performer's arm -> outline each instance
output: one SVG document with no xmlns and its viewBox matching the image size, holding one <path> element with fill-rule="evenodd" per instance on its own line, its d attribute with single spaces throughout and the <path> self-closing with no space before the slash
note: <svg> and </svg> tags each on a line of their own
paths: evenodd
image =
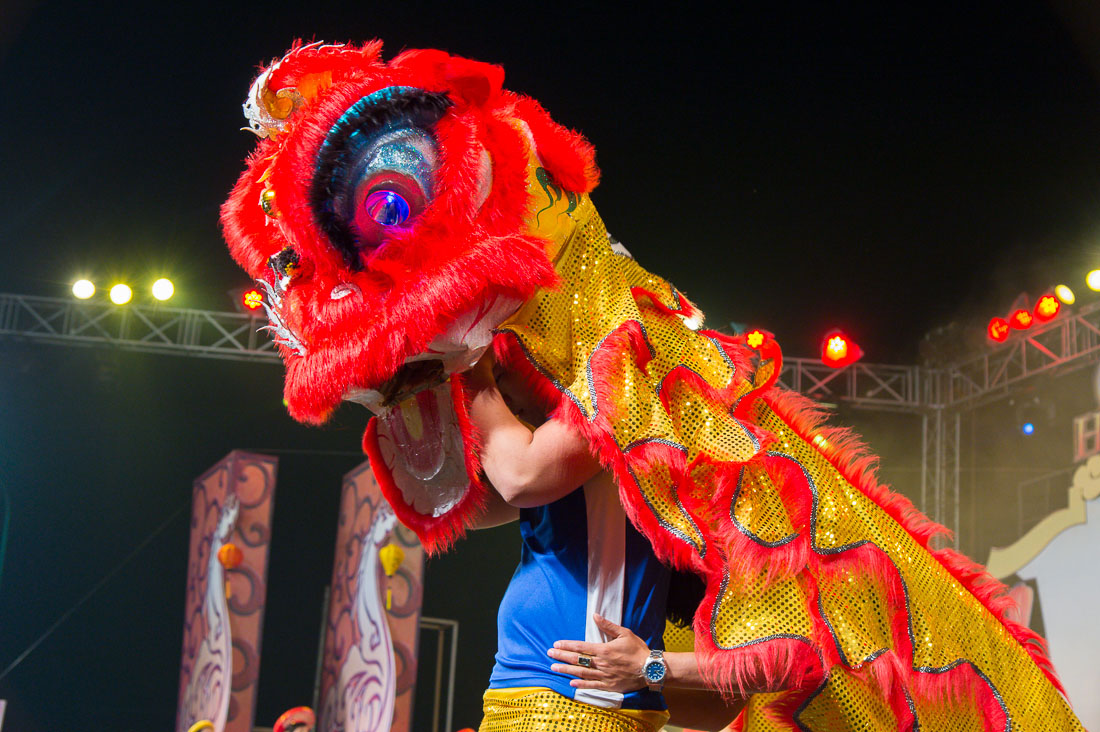
<svg viewBox="0 0 1100 732">
<path fill-rule="evenodd" d="M 478 517 L 472 528 L 476 529 L 488 529 L 518 520 L 519 516 L 519 508 L 509 504 L 494 490 L 492 486 L 488 486 L 488 498 L 484 512 Z"/>
<path fill-rule="evenodd" d="M 557 420 L 550 419 L 532 432 L 509 409 L 493 378 L 491 358 L 487 356 L 470 372 L 470 385 L 473 393 L 468 412 L 481 437 L 480 459 L 486 476 L 504 501 L 514 507 L 533 507 L 547 504 L 570 493 L 599 472 L 600 466 L 589 451 L 587 441 L 576 431 Z"/>
</svg>

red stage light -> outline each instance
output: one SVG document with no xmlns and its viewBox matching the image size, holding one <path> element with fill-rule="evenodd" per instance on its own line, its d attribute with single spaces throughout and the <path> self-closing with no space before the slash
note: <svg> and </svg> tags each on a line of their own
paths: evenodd
<svg viewBox="0 0 1100 732">
<path fill-rule="evenodd" d="M 766 339 L 765 334 L 759 330 L 754 330 L 747 333 L 745 337 L 746 338 L 746 342 L 751 348 L 758 349 L 762 346 Z"/>
<path fill-rule="evenodd" d="M 1034 322 L 1034 318 L 1029 310 L 1019 309 L 1012 313 L 1009 319 L 1009 323 L 1012 328 L 1019 330 L 1024 330 L 1030 327 Z"/>
<path fill-rule="evenodd" d="M 1009 325 L 1008 321 L 1000 317 L 993 317 L 989 323 L 987 330 L 989 337 L 996 342 L 1004 342 L 1007 338 L 1009 334 Z"/>
<path fill-rule="evenodd" d="M 241 297 L 241 301 L 245 309 L 252 311 L 256 310 L 262 306 L 263 302 L 263 293 L 258 289 L 254 288 L 245 291 Z"/>
<path fill-rule="evenodd" d="M 863 353 L 859 346 L 839 330 L 829 331 L 822 341 L 822 354 L 821 359 L 824 364 L 833 368 L 841 368 L 851 364 L 860 359 Z"/>
<path fill-rule="evenodd" d="M 1061 307 L 1060 301 L 1053 295 L 1048 294 L 1039 298 L 1034 311 L 1035 317 L 1042 321 L 1048 321 L 1057 315 Z"/>
</svg>

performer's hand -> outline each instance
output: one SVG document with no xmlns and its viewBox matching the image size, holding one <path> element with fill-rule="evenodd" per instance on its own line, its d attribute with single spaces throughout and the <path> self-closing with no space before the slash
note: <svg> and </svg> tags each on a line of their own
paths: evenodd
<svg viewBox="0 0 1100 732">
<path fill-rule="evenodd" d="M 612 639 L 605 643 L 591 643 L 580 641 L 556 641 L 553 648 L 548 650 L 548 655 L 561 663 L 553 663 L 550 670 L 579 677 L 569 682 L 574 688 L 626 692 L 644 688 L 646 684 L 643 674 L 643 666 L 649 655 L 650 650 L 644 641 L 629 629 L 616 624 L 597 614 L 593 616 L 597 626 Z M 591 667 L 587 668 L 577 664 L 580 653 L 592 657 Z"/>
</svg>

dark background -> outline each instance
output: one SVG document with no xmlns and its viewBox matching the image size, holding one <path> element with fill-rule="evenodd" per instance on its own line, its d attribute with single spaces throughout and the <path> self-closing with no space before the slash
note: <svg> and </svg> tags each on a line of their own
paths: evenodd
<svg viewBox="0 0 1100 732">
<path fill-rule="evenodd" d="M 129 278 L 138 294 L 161 273 L 177 282 L 176 306 L 228 310 L 227 290 L 247 282 L 225 254 L 216 214 L 253 144 L 239 109 L 254 74 L 298 37 L 332 41 L 383 38 L 390 56 L 405 47 L 437 47 L 506 66 L 508 87 L 534 96 L 561 122 L 581 130 L 596 144 L 605 179 L 593 197 L 610 228 L 644 264 L 672 280 L 708 312 L 710 326 L 734 321 L 771 328 L 791 355 L 813 355 L 826 328 L 846 327 L 873 362 L 916 363 L 924 334 L 952 323 L 978 338 L 989 316 L 1006 312 L 1015 297 L 1066 280 L 1083 296 L 1082 274 L 1100 261 L 1100 18 L 1083 3 L 1028 1 L 743 5 L 718 14 L 692 5 L 633 3 L 628 9 L 545 3 L 92 3 L 6 1 L 0 16 L 0 292 L 64 296 L 76 276 Z M 191 480 L 234 447 L 274 451 L 280 462 L 257 724 L 269 726 L 283 709 L 310 701 L 323 586 L 329 580 L 340 476 L 356 465 L 365 412 L 345 407 L 324 429 L 294 425 L 281 406 L 281 368 L 270 366 L 31 344 L 0 339 L 0 487 L 10 495 L 12 517 L 7 558 L 0 570 L 0 673 L 60 619 L 64 621 L 0 682 L 0 697 L 9 701 L 5 732 L 93 727 L 141 731 L 171 727 L 176 703 Z M 495 609 L 518 553 L 514 528 L 477 534 L 428 566 L 425 613 L 461 621 L 457 727 L 476 726 L 494 645 Z M 1014 539 L 1011 528 L 991 529 L 981 510 L 994 465 L 1038 472 L 1069 464 L 1068 439 L 1061 433 L 1023 448 L 999 429 L 1016 418 L 1016 404 L 980 411 L 970 426 L 974 460 L 964 499 L 963 547 L 982 560 L 990 542 Z M 911 495 L 919 488 L 919 435 L 913 418 L 845 413 L 886 457 L 886 478 Z M 1059 392 L 1058 430 L 1092 405 L 1084 378 Z M 63 615 L 117 569 L 71 616 Z"/>
</svg>

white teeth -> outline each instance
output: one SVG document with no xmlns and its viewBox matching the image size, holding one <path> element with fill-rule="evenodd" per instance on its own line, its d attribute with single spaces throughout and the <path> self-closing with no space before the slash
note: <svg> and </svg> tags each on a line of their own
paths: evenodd
<svg viewBox="0 0 1100 732">
<path fill-rule="evenodd" d="M 357 285 L 350 283 L 343 283 L 333 288 L 330 293 L 330 300 L 338 300 L 353 294 L 361 294 L 361 292 Z"/>
</svg>

